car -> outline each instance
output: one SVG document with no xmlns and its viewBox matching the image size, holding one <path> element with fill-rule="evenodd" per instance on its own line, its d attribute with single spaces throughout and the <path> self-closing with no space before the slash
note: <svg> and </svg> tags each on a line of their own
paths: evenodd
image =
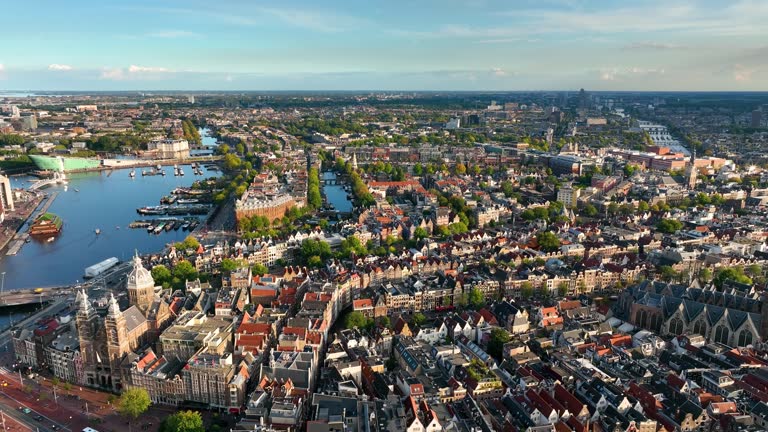
<svg viewBox="0 0 768 432">
<path fill-rule="evenodd" d="M 22 412 L 26 414 L 30 414 L 32 411 L 31 409 L 24 407 L 22 410 Z"/>
<path fill-rule="evenodd" d="M 57 430 L 62 429 L 57 425 L 52 425 L 51 428 L 52 430 L 57 431 Z"/>
<path fill-rule="evenodd" d="M 45 419 L 40 415 L 38 415 L 34 417 L 34 421 L 35 420 L 39 422 L 41 422 Z"/>
</svg>

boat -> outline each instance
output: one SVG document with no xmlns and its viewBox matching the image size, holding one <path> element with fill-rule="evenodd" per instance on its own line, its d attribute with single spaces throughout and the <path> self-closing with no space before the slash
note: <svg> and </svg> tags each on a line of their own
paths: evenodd
<svg viewBox="0 0 768 432">
<path fill-rule="evenodd" d="M 154 233 L 157 234 L 159 234 L 163 230 L 165 226 L 165 222 L 160 222 L 154 229 Z"/>
<path fill-rule="evenodd" d="M 187 231 L 188 230 L 190 226 L 190 222 L 188 220 L 186 223 L 185 221 L 181 227 L 181 228 L 183 231 Z"/>
<path fill-rule="evenodd" d="M 98 235 L 101 233 L 100 229 L 98 228 L 95 229 L 95 234 Z"/>
<path fill-rule="evenodd" d="M 118 226 L 116 226 L 116 230 L 119 230 L 121 228 Z"/>
<path fill-rule="evenodd" d="M 75 188 L 74 190 L 75 192 L 79 192 L 79 189 Z"/>
<path fill-rule="evenodd" d="M 94 169 L 98 168 L 102 165 L 102 161 L 99 159 L 55 156 L 34 155 L 28 155 L 32 161 L 40 170 L 61 172 L 65 172 L 83 170 Z"/>
<path fill-rule="evenodd" d="M 55 239 L 55 237 L 51 236 L 53 237 L 49 237 L 46 241 L 46 242 L 50 243 L 54 241 Z"/>
<path fill-rule="evenodd" d="M 165 176 L 166 174 L 164 170 L 160 169 L 159 172 L 161 176 Z"/>
<path fill-rule="evenodd" d="M 175 222 L 173 221 L 167 222 L 164 228 L 166 232 L 167 232 L 173 229 Z"/>
<path fill-rule="evenodd" d="M 180 167 L 178 171 L 179 175 L 178 173 L 179 176 L 183 176 L 185 175 L 183 169 L 181 168 Z"/>
<path fill-rule="evenodd" d="M 132 169 L 129 174 L 130 178 L 135 178 L 136 172 L 135 174 L 135 169 Z"/>
<path fill-rule="evenodd" d="M 155 226 L 154 225 L 150 223 L 151 224 L 147 225 L 147 231 L 149 232 L 153 232 L 155 228 Z"/>
<path fill-rule="evenodd" d="M 173 229 L 176 231 L 180 229 L 184 223 L 182 220 L 177 220 L 179 221 L 175 221 Z"/>
<path fill-rule="evenodd" d="M 175 201 L 179 204 L 195 204 L 199 203 L 199 200 L 197 199 L 179 199 Z"/>
<path fill-rule="evenodd" d="M 54 236 L 60 234 L 63 224 L 63 222 L 60 217 L 52 213 L 45 213 L 37 218 L 33 224 L 29 228 L 29 234 L 32 236 Z"/>
</svg>

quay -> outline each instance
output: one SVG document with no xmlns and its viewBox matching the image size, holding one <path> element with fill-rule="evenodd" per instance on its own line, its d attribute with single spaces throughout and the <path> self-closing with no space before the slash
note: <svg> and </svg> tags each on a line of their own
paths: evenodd
<svg viewBox="0 0 768 432">
<path fill-rule="evenodd" d="M 28 193 L 28 201 L 17 201 L 14 212 L 7 214 L 7 218 L 0 226 L 0 250 L 4 250 L 12 242 L 20 240 L 22 245 L 27 237 L 21 238 L 25 233 L 19 233 L 19 231 L 26 223 L 34 212 L 47 197 L 46 195 Z M 11 247 L 17 246 L 14 242 Z M 19 244 L 18 248 L 22 247 Z"/>
<path fill-rule="evenodd" d="M 186 158 L 166 159 L 102 159 L 101 165 L 91 168 L 86 168 L 66 171 L 66 174 L 91 172 L 108 171 L 130 168 L 155 167 L 158 165 L 164 166 L 181 165 L 195 163 L 216 163 L 224 158 L 219 155 L 209 155 L 207 156 L 199 156 Z M 52 175 L 52 171 L 35 171 L 28 173 L 39 177 Z"/>
<path fill-rule="evenodd" d="M 13 241 L 8 249 L 6 255 L 16 255 L 29 237 L 28 233 L 18 231 L 25 225 L 28 220 L 33 220 L 46 212 L 50 207 L 60 192 L 57 191 L 50 195 L 44 196 L 44 204 L 38 210 L 34 211 L 23 220 L 17 229 L 14 236 L 8 240 L 8 242 Z"/>
</svg>

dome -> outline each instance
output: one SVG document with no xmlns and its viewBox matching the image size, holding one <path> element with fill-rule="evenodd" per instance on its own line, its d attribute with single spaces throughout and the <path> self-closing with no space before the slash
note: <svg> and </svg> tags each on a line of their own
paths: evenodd
<svg viewBox="0 0 768 432">
<path fill-rule="evenodd" d="M 133 288 L 154 287 L 154 280 L 151 274 L 151 272 L 144 267 L 138 255 L 136 255 L 133 260 L 134 264 L 133 268 L 129 274 L 127 280 L 127 288 Z"/>
</svg>

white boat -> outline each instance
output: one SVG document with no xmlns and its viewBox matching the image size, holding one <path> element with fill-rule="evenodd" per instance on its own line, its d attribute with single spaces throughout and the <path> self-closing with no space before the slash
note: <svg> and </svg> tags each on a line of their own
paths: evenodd
<svg viewBox="0 0 768 432">
<path fill-rule="evenodd" d="M 45 241 L 49 243 L 50 243 L 54 241 L 55 239 L 55 237 L 50 237 Z"/>
<path fill-rule="evenodd" d="M 132 178 L 134 178 L 136 174 L 134 169 L 132 169 L 129 175 Z"/>
<path fill-rule="evenodd" d="M 101 229 L 97 228 L 95 230 L 95 234 L 98 235 L 99 235 L 101 231 L 99 230 Z"/>
</svg>

